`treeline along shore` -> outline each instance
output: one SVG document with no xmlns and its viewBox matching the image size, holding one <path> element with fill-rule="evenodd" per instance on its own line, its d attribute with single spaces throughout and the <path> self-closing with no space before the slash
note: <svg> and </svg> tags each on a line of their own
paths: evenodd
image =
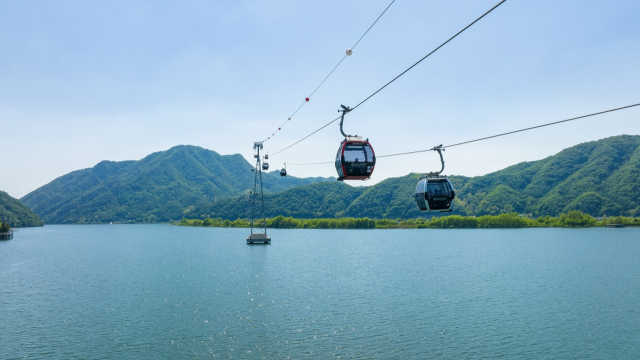
<svg viewBox="0 0 640 360">
<path fill-rule="evenodd" d="M 619 217 L 605 217 L 600 220 L 579 211 L 571 211 L 555 217 L 547 216 L 534 219 L 514 213 L 509 213 L 498 215 L 488 215 L 477 217 L 468 217 L 455 215 L 443 217 L 435 217 L 430 220 L 422 218 L 403 220 L 356 218 L 315 219 L 296 219 L 292 217 L 277 216 L 266 220 L 267 228 L 312 229 L 395 229 L 418 228 L 525 228 L 548 227 L 603 227 L 613 224 L 628 226 L 640 226 L 640 218 Z M 219 218 L 208 218 L 203 220 L 197 219 L 183 219 L 175 224 L 181 226 L 210 227 L 250 227 L 250 221 L 246 219 L 239 219 L 232 221 Z"/>
</svg>

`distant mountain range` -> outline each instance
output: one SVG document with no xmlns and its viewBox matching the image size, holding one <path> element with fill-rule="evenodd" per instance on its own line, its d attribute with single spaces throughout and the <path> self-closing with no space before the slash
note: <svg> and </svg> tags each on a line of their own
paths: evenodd
<svg viewBox="0 0 640 360">
<path fill-rule="evenodd" d="M 240 155 L 222 156 L 213 151 L 193 146 L 178 146 L 169 150 L 152 154 L 139 161 L 110 162 L 105 160 L 92 168 L 76 171 L 61 177 L 20 199 L 47 223 L 93 223 L 128 220 L 147 222 L 177 220 L 183 217 L 192 218 L 219 217 L 226 219 L 247 218 L 248 208 L 244 191 L 252 187 L 253 175 L 250 164 Z M 454 212 L 445 214 L 480 215 L 513 212 L 530 214 L 534 216 L 553 215 L 576 209 L 595 216 L 634 215 L 640 210 L 640 136 L 623 135 L 577 145 L 542 160 L 521 163 L 493 173 L 477 177 L 449 176 L 457 191 Z M 432 214 L 420 213 L 414 202 L 413 195 L 419 174 L 387 179 L 370 187 L 354 187 L 331 178 L 309 178 L 281 177 L 275 172 L 263 173 L 267 216 L 272 217 L 280 215 L 302 218 L 364 217 L 375 218 L 413 218 Z"/>
<path fill-rule="evenodd" d="M 253 167 L 240 155 L 221 155 L 213 151 L 194 146 L 176 146 L 166 151 L 156 152 L 138 161 L 102 161 L 92 168 L 75 171 L 61 177 L 24 196 L 21 201 L 48 223 L 101 223 L 115 221 L 158 222 L 181 219 L 185 209 L 213 202 L 217 199 L 239 195 L 253 186 L 254 173 L 249 170 Z M 336 179 L 332 178 L 298 178 L 291 176 L 281 177 L 278 171 L 263 173 L 263 185 L 266 193 L 278 192 L 297 186 Z"/>
<path fill-rule="evenodd" d="M 44 224 L 40 218 L 18 200 L 12 197 L 5 192 L 0 191 L 0 222 L 7 222 L 12 227 L 24 227 L 43 226 Z"/>
<path fill-rule="evenodd" d="M 478 215 L 493 215 L 509 212 L 527 213 L 534 216 L 555 215 L 572 210 L 579 210 L 594 216 L 635 215 L 640 211 L 640 136 L 623 135 L 585 143 L 566 149 L 555 155 L 538 161 L 524 162 L 484 176 L 474 177 L 453 176 L 449 177 L 455 188 L 457 198 L 452 212 L 443 214 Z M 303 218 L 360 217 L 379 218 L 414 218 L 420 216 L 431 216 L 435 213 L 420 213 L 413 198 L 414 189 L 421 175 L 410 174 L 399 178 L 391 178 L 369 187 L 352 187 L 344 183 L 332 182 L 302 186 L 265 196 L 267 217 L 282 215 Z M 248 214 L 246 200 L 239 198 L 231 198 L 196 207 L 186 212 L 184 217 L 191 218 L 219 217 L 226 219 L 246 218 Z"/>
</svg>

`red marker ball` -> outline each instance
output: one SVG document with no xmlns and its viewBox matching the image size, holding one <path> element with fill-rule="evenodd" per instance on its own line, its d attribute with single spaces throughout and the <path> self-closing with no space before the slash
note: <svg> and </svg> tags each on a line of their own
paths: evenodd
<svg viewBox="0 0 640 360">
<path fill-rule="evenodd" d="M 278 130 L 281 130 L 281 128 L 278 128 Z"/>
<path fill-rule="evenodd" d="M 308 96 L 305 100 L 308 102 L 309 100 Z"/>
</svg>

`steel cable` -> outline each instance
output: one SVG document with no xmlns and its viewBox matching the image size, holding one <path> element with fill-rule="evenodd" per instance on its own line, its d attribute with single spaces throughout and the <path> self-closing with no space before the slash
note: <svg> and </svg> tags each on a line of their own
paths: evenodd
<svg viewBox="0 0 640 360">
<path fill-rule="evenodd" d="M 415 63 L 401 73 L 383 86 L 370 95 L 355 106 L 349 110 L 351 111 L 354 110 L 374 96 L 420 63 L 455 38 L 476 23 L 494 10 L 508 0 L 502 0 L 497 4 L 461 30 L 437 47 Z M 288 149 L 297 144 L 331 124 L 341 118 L 339 117 L 322 126 L 322 127 L 317 130 L 306 136 L 300 140 L 275 153 L 274 155 L 282 152 Z"/>
<path fill-rule="evenodd" d="M 444 146 L 442 146 L 442 149 L 448 148 L 481 141 L 494 138 L 508 135 L 544 127 L 590 117 L 603 114 L 640 106 L 640 102 L 635 104 L 616 108 L 598 112 L 580 116 L 553 122 L 543 124 L 521 129 L 498 134 L 462 142 Z M 388 157 L 399 156 L 431 151 L 432 151 L 436 148 L 430 148 L 432 149 L 427 149 L 400 153 L 376 156 L 377 159 Z M 327 162 L 303 164 L 289 164 L 292 165 L 313 165 L 334 163 L 333 162 Z"/>
<path fill-rule="evenodd" d="M 342 59 L 335 66 L 316 88 L 313 91 L 302 103 L 294 112 L 272 135 L 273 136 L 285 126 L 291 118 L 293 118 L 297 113 L 308 101 L 306 99 L 310 99 L 326 81 L 334 72 L 341 64 L 348 55 L 344 55 Z M 358 44 L 367 34 L 386 12 L 390 7 L 396 0 L 392 0 L 391 2 L 372 24 L 350 49 L 354 49 Z"/>
</svg>

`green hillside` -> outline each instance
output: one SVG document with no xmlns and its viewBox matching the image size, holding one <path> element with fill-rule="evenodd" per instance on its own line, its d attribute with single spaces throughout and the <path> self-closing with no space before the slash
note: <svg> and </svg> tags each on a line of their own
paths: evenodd
<svg viewBox="0 0 640 360">
<path fill-rule="evenodd" d="M 553 216 L 573 210 L 579 210 L 594 216 L 636 215 L 640 209 L 640 136 L 622 135 L 577 145 L 547 158 L 537 161 L 521 163 L 484 176 L 474 177 L 451 176 L 450 180 L 455 186 L 457 199 L 452 214 L 481 216 L 515 212 L 538 216 L 549 215 Z M 353 187 L 337 182 L 310 185 L 294 188 L 275 194 L 265 196 L 267 217 L 288 216 L 303 218 L 366 217 L 377 219 L 413 218 L 432 214 L 421 213 L 414 204 L 413 193 L 420 175 L 411 174 L 398 178 L 391 178 L 369 187 Z M 188 218 L 213 218 L 234 219 L 247 217 L 247 203 L 245 198 L 230 198 L 191 208 L 184 215 Z"/>
<path fill-rule="evenodd" d="M 189 207 L 206 204 L 221 198 L 237 196 L 253 186 L 252 166 L 240 155 L 221 155 L 213 151 L 193 146 L 176 146 L 166 151 L 156 152 L 138 161 L 103 161 L 92 168 L 75 171 L 59 178 L 26 195 L 20 200 L 48 223 L 96 223 L 116 221 L 155 222 L 182 218 L 184 210 Z M 262 174 L 266 193 L 277 192 L 294 187 L 334 179 L 330 178 L 309 178 L 281 177 L 277 171 Z"/>
<path fill-rule="evenodd" d="M 8 195 L 6 192 L 0 191 L 0 222 L 7 222 L 12 227 L 23 227 L 44 226 L 43 221 L 23 204 L 16 199 Z"/>
<path fill-rule="evenodd" d="M 333 181 L 301 186 L 286 190 L 280 193 L 265 195 L 265 208 L 267 217 L 272 217 L 280 215 L 301 218 L 332 218 L 338 216 L 368 188 L 361 187 L 353 187 L 341 182 Z M 184 213 L 186 218 L 214 218 L 233 219 L 249 217 L 248 210 L 248 202 L 246 197 L 237 197 L 217 200 L 216 202 L 202 206 L 193 207 Z"/>
</svg>

